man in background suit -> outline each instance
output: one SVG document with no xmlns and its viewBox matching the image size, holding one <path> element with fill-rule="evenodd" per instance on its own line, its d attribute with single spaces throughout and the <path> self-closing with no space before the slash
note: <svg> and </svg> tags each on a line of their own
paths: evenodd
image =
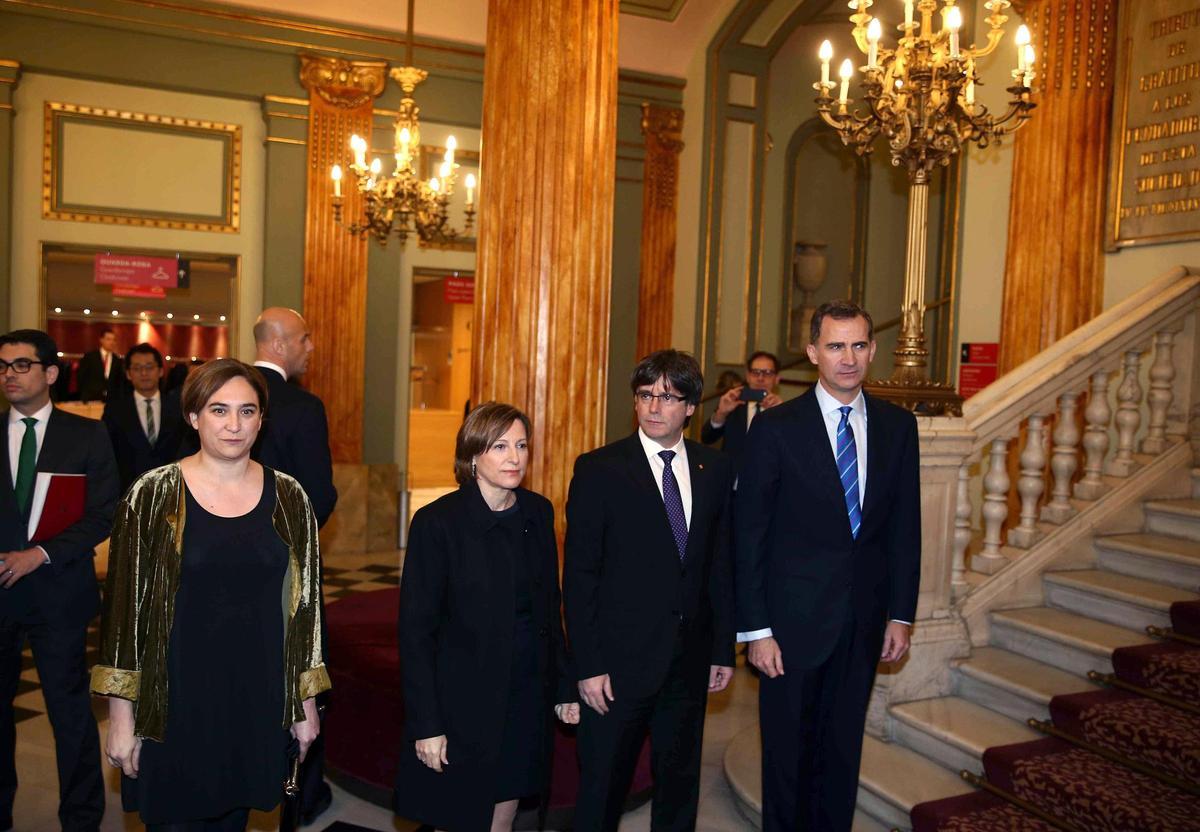
<svg viewBox="0 0 1200 832">
<path fill-rule="evenodd" d="M 814 313 L 807 352 L 818 371 L 818 384 L 802 396 L 761 414 L 748 438 L 735 503 L 738 641 L 749 641 L 748 661 L 760 671 L 760 717 L 763 741 L 763 832 L 848 832 L 852 825 L 866 711 L 878 661 L 897 662 L 909 648 L 909 629 L 915 617 L 920 569 L 920 493 L 917 428 L 912 413 L 862 393 L 862 385 L 876 347 L 870 315 L 853 303 L 837 301 L 822 305 Z"/>
<path fill-rule="evenodd" d="M 97 726 L 92 713 L 85 656 L 86 627 L 99 610 L 99 596 L 93 563 L 94 547 L 109 535 L 120 485 L 107 433 L 103 424 L 53 408 L 49 391 L 57 376 L 56 345 L 48 335 L 38 330 L 17 330 L 0 337 L 0 379 L 11 408 L 0 415 L 4 436 L 0 482 L 0 830 L 13 828 L 12 810 L 16 791 L 14 699 L 20 678 L 22 643 L 29 638 L 55 740 L 60 794 L 59 815 L 63 830 L 98 830 L 105 804 Z M 44 540 L 28 540 L 27 532 L 37 472 L 86 475 L 86 495 L 81 518 L 57 534 Z"/>
<path fill-rule="evenodd" d="M 718 399 L 715 413 L 704 423 L 701 434 L 701 441 L 708 446 L 722 441 L 722 450 L 734 457 L 735 470 L 739 464 L 742 456 L 749 427 L 759 413 L 782 403 L 782 399 L 774 392 L 778 380 L 779 362 L 774 354 L 764 351 L 756 351 L 747 360 L 746 384 L 736 386 L 728 390 Z M 753 390 L 764 391 L 765 395 L 761 402 L 746 402 L 740 398 L 743 388 Z"/>
<path fill-rule="evenodd" d="M 126 356 L 126 374 L 130 388 L 115 394 L 106 402 L 102 418 L 109 432 L 120 475 L 122 494 L 143 473 L 178 459 L 184 424 L 181 415 L 178 393 L 163 395 L 159 387 L 163 374 L 163 359 L 161 353 L 149 343 L 141 343 L 130 349 Z"/>
<path fill-rule="evenodd" d="M 112 393 L 123 387 L 124 375 L 124 367 L 122 357 L 116 352 L 117 346 L 116 336 L 113 330 L 107 328 L 102 331 L 97 348 L 84 354 L 81 358 L 76 373 L 79 398 L 82 402 L 105 401 Z"/>
<path fill-rule="evenodd" d="M 253 328 L 256 345 L 255 366 L 262 370 L 268 384 L 268 402 L 265 421 L 252 454 L 258 462 L 295 477 L 307 494 L 319 527 L 323 526 L 333 512 L 337 499 L 333 478 L 326 411 L 319 397 L 288 381 L 305 373 L 314 347 L 305 320 L 295 310 L 279 307 L 263 309 Z M 323 778 L 324 738 L 320 735 L 310 748 L 300 770 L 300 815 L 302 824 L 309 825 L 332 803 L 332 791 Z M 322 635 L 323 648 L 326 641 L 324 629 Z M 323 696 L 317 700 L 323 706 Z"/>
<path fill-rule="evenodd" d="M 563 588 L 565 618 L 583 704 L 578 735 L 582 779 L 574 815 L 576 832 L 615 831 L 647 726 L 653 751 L 653 830 L 693 830 L 696 821 L 703 726 L 707 693 L 725 689 L 735 662 L 729 524 L 733 470 L 728 457 L 681 437 L 702 393 L 703 379 L 694 357 L 668 349 L 644 358 L 632 373 L 631 384 L 639 427 L 636 434 L 578 457 L 568 496 Z"/>
</svg>

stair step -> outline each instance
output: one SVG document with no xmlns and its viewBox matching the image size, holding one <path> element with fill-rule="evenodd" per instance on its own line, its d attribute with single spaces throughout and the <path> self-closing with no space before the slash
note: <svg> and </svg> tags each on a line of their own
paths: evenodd
<svg viewBox="0 0 1200 832">
<path fill-rule="evenodd" d="M 896 828 L 907 829 L 911 828 L 910 815 L 912 807 L 920 803 L 959 794 L 971 788 L 956 773 L 951 772 L 922 756 L 895 743 L 888 743 L 868 735 L 864 738 L 857 804 L 860 812 L 868 815 L 888 829 Z"/>
<path fill-rule="evenodd" d="M 1200 594 L 1174 586 L 1103 570 L 1080 570 L 1047 573 L 1042 576 L 1047 604 L 1121 626 L 1142 630 L 1151 625 L 1163 627 L 1170 626 L 1169 609 L 1171 604 L 1177 601 L 1190 601 L 1200 599 Z"/>
<path fill-rule="evenodd" d="M 1193 541 L 1152 533 L 1135 533 L 1096 537 L 1093 542 L 1097 558 L 1097 566 L 1102 569 L 1193 590 L 1200 585 L 1200 547 Z"/>
<path fill-rule="evenodd" d="M 1200 542 L 1200 499 L 1152 500 L 1144 503 L 1147 531 Z"/>
<path fill-rule="evenodd" d="M 956 693 L 961 697 L 1021 722 L 1029 718 L 1049 719 L 1049 701 L 1057 695 L 1095 689 L 1092 684 L 1078 676 L 1010 651 L 994 647 L 985 647 L 974 650 L 969 658 L 955 662 Z"/>
<path fill-rule="evenodd" d="M 983 751 L 992 746 L 1022 742 L 1039 738 L 1040 734 L 1022 723 L 957 696 L 951 696 L 899 704 L 889 709 L 892 734 L 898 742 L 955 772 L 965 769 L 979 772 Z"/>
<path fill-rule="evenodd" d="M 1200 499 L 1200 467 L 1194 467 L 1191 472 L 1192 484 L 1192 497 L 1195 498 Z"/>
<path fill-rule="evenodd" d="M 1086 678 L 1088 671 L 1112 672 L 1111 655 L 1116 648 L 1145 643 L 1149 638 L 1143 633 L 1050 607 L 1036 607 L 1022 609 L 991 612 L 991 641 L 993 645 L 1007 649 Z"/>
</svg>

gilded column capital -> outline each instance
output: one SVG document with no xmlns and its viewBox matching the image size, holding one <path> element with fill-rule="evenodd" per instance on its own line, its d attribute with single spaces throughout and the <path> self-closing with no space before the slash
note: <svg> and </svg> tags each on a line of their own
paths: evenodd
<svg viewBox="0 0 1200 832">
<path fill-rule="evenodd" d="M 641 127 L 649 149 L 654 144 L 659 149 L 677 154 L 682 151 L 684 144 L 681 138 L 684 114 L 682 109 L 643 102 L 642 107 Z"/>
<path fill-rule="evenodd" d="M 349 61 L 342 59 L 310 54 L 301 54 L 300 82 L 310 94 L 315 93 L 330 105 L 345 109 L 356 109 L 376 97 L 383 91 L 387 77 L 387 62 Z"/>
</svg>

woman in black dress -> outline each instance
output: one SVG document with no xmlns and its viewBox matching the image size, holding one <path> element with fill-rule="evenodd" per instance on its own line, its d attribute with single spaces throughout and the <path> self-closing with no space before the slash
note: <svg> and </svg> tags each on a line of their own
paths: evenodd
<svg viewBox="0 0 1200 832">
<path fill-rule="evenodd" d="M 270 810 L 279 803 L 287 773 L 287 749 L 294 737 L 302 759 L 320 729 L 313 697 L 329 686 L 320 645 L 319 563 L 315 520 L 304 493 L 294 480 L 249 459 L 267 402 L 266 384 L 258 370 L 230 358 L 208 363 L 187 379 L 182 394 L 183 413 L 199 434 L 199 453 L 150 472 L 136 481 L 118 509 L 110 549 L 99 665 L 93 670 L 92 691 L 109 696 L 110 727 L 105 754 L 111 764 L 122 769 L 122 799 L 127 812 L 137 810 L 150 831 L 244 830 L 250 809 Z"/>
<path fill-rule="evenodd" d="M 579 709 L 567 661 L 561 622 L 557 550 L 552 506 L 544 497 L 519 487 L 528 463 L 528 417 L 509 404 L 487 403 L 471 411 L 457 435 L 455 469 L 460 488 L 419 510 L 412 519 L 401 587 L 399 637 L 404 699 L 406 748 L 402 749 L 395 798 L 396 814 L 453 832 L 511 831 L 520 798 L 547 795 L 554 712 L 565 722 L 578 723 Z"/>
</svg>

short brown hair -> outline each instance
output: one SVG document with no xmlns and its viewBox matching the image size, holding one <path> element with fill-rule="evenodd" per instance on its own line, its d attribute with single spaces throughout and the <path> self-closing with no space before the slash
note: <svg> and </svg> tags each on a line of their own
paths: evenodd
<svg viewBox="0 0 1200 832">
<path fill-rule="evenodd" d="M 216 392 L 229 381 L 235 378 L 243 378 L 250 384 L 256 395 L 260 412 L 265 416 L 268 400 L 267 384 L 261 372 L 255 367 L 231 358 L 222 358 L 207 362 L 189 374 L 183 385 L 180 399 L 181 409 L 185 418 L 195 413 L 199 413 Z"/>
<path fill-rule="evenodd" d="M 813 314 L 810 327 L 810 343 L 815 345 L 819 342 L 821 327 L 825 317 L 829 317 L 835 320 L 851 320 L 858 317 L 864 318 L 868 326 L 868 341 L 874 341 L 873 321 L 869 313 L 859 305 L 849 300 L 833 300 L 821 304 Z"/>
<path fill-rule="evenodd" d="M 509 429 L 514 421 L 519 421 L 524 425 L 527 435 L 531 432 L 529 419 L 522 411 L 512 405 L 492 401 L 480 405 L 470 412 L 459 429 L 456 440 L 454 470 L 456 481 L 461 485 L 473 480 L 472 462 L 474 457 L 484 452 Z"/>
</svg>

